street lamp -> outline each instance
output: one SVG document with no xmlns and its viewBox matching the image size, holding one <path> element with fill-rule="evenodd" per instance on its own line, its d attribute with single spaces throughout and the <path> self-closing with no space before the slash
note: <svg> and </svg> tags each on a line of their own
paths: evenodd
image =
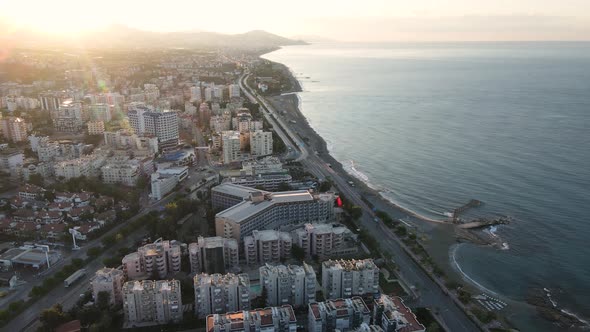
<svg viewBox="0 0 590 332">
<path fill-rule="evenodd" d="M 73 244 L 72 250 L 79 250 L 80 248 L 76 243 L 76 236 L 80 235 L 82 234 L 78 231 L 72 228 L 70 228 L 69 231 L 70 234 L 72 234 Z"/>
</svg>

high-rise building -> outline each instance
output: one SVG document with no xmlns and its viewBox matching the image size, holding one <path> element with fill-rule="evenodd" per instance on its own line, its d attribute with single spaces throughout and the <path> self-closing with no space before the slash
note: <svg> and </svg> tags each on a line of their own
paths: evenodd
<svg viewBox="0 0 590 332">
<path fill-rule="evenodd" d="M 373 310 L 373 324 L 380 326 L 384 332 L 425 332 L 426 328 L 420 323 L 410 309 L 405 305 L 400 297 L 394 296 L 382 295 L 377 299 L 375 299 Z"/>
<path fill-rule="evenodd" d="M 250 284 L 248 274 L 243 274 L 237 275 L 229 273 L 230 274 L 197 274 L 194 278 L 195 304 L 195 314 L 200 318 L 204 318 L 211 314 L 220 314 L 234 311 L 250 309 Z"/>
<path fill-rule="evenodd" d="M 229 85 L 229 97 L 232 98 L 239 98 L 240 96 L 240 88 L 238 84 L 233 84 Z"/>
<path fill-rule="evenodd" d="M 27 124 L 22 118 L 16 117 L 8 117 L 0 119 L 1 124 L 0 129 L 4 138 L 11 142 L 22 142 L 28 140 L 27 129 Z"/>
<path fill-rule="evenodd" d="M 266 304 L 270 306 L 277 306 L 285 304 L 290 304 L 294 306 L 305 306 L 315 301 L 316 287 L 316 274 L 312 267 L 303 262 L 303 266 L 291 265 L 287 266 L 281 265 L 274 266 L 267 264 L 259 268 L 260 280 L 260 284 L 266 292 Z"/>
<path fill-rule="evenodd" d="M 76 132 L 80 131 L 83 127 L 84 123 L 83 119 L 82 106 L 80 102 L 76 102 L 70 99 L 69 99 L 62 102 L 57 110 L 54 110 L 50 112 L 54 127 L 57 131 L 66 132 Z"/>
<path fill-rule="evenodd" d="M 127 162 L 122 163 L 109 163 L 101 168 L 102 181 L 107 184 L 121 184 L 127 186 L 135 186 L 140 176 L 140 171 L 139 166 L 135 163 Z"/>
<path fill-rule="evenodd" d="M 196 243 L 190 243 L 188 248 L 191 268 L 191 272 L 196 274 L 204 272 L 209 274 L 218 273 L 225 273 L 229 270 L 234 270 L 238 268 L 239 264 L 239 255 L 238 244 L 235 239 L 228 239 L 221 237 L 205 237 L 199 236 Z"/>
<path fill-rule="evenodd" d="M 305 190 L 290 191 L 269 193 L 262 191 L 252 191 L 247 199 L 221 212 L 216 215 L 216 235 L 236 239 L 241 243 L 245 237 L 251 235 L 254 230 L 277 229 L 281 226 L 292 224 L 333 221 L 334 217 L 334 203 L 335 197 L 334 193 L 322 193 L 318 194 Z M 241 188 L 238 192 L 244 192 Z"/>
<path fill-rule="evenodd" d="M 110 107 L 108 104 L 104 103 L 94 103 L 96 104 L 91 104 L 88 109 L 90 119 L 96 121 L 100 121 L 107 122 L 111 121 L 111 114 Z"/>
<path fill-rule="evenodd" d="M 157 137 L 160 145 L 167 146 L 174 146 L 178 144 L 179 132 L 179 127 L 178 112 L 169 110 L 159 111 L 154 111 L 140 103 L 133 103 L 129 108 L 128 116 L 130 124 L 136 134 L 141 136 L 152 135 Z"/>
<path fill-rule="evenodd" d="M 240 133 L 236 131 L 224 131 L 222 134 L 223 163 L 227 164 L 239 161 L 241 160 L 241 152 Z"/>
<path fill-rule="evenodd" d="M 103 135 L 105 130 L 104 122 L 102 121 L 88 121 L 87 124 L 88 134 L 91 135 Z"/>
<path fill-rule="evenodd" d="M 272 132 L 265 132 L 261 130 L 258 130 L 250 133 L 250 149 L 252 157 L 258 157 L 270 155 L 273 153 L 273 141 Z"/>
<path fill-rule="evenodd" d="M 373 295 L 378 293 L 379 283 L 379 269 L 375 264 L 372 259 L 356 260 L 330 260 L 322 262 L 322 285 L 325 298 L 330 299 L 345 298 L 349 298 L 354 296 Z"/>
<path fill-rule="evenodd" d="M 370 324 L 371 314 L 366 304 L 361 297 L 353 297 L 353 298 L 330 300 L 323 302 L 318 302 L 309 304 L 308 317 L 308 322 L 307 331 L 318 332 L 323 332 L 339 330 L 340 331 L 351 331 L 359 327 L 363 324 Z"/>
<path fill-rule="evenodd" d="M 93 293 L 93 297 L 95 301 L 98 299 L 98 293 L 103 292 L 107 292 L 109 295 L 111 304 L 121 304 L 123 301 L 122 289 L 125 279 L 124 272 L 121 270 L 110 268 L 103 268 L 95 272 L 95 276 L 91 283 Z"/>
<path fill-rule="evenodd" d="M 229 208 L 242 202 L 248 199 L 252 193 L 259 192 L 265 194 L 270 194 L 270 192 L 265 191 L 253 188 L 230 183 L 224 183 L 219 185 L 212 188 L 211 193 L 211 200 L 213 209 L 220 209 L 224 210 Z"/>
<path fill-rule="evenodd" d="M 123 286 L 123 306 L 125 321 L 132 326 L 138 323 L 144 323 L 148 322 L 152 323 L 165 324 L 172 322 L 179 323 L 182 319 L 183 307 L 182 307 L 180 283 L 178 280 L 163 280 L 157 281 L 145 280 L 143 281 L 134 281 L 126 282 Z"/>
<path fill-rule="evenodd" d="M 176 273 L 180 271 L 181 263 L 181 252 L 180 243 L 176 241 L 169 241 L 158 241 L 154 243 L 145 245 L 139 248 L 137 252 L 131 253 L 125 256 L 122 261 L 124 271 L 128 279 L 139 279 L 156 275 L 160 278 L 164 278 L 170 273 Z"/>
<path fill-rule="evenodd" d="M 289 305 L 285 305 L 280 307 L 273 307 L 237 312 L 231 312 L 220 314 L 213 314 L 206 317 L 206 332 L 274 332 L 293 332 L 297 331 L 297 320 L 293 308 Z"/>
<path fill-rule="evenodd" d="M 211 110 L 206 102 L 204 102 L 200 104 L 199 109 L 199 123 L 201 127 L 206 128 L 208 124 L 209 126 L 211 115 Z"/>
<path fill-rule="evenodd" d="M 191 102 L 200 101 L 201 101 L 202 97 L 202 94 L 200 86 L 192 86 L 194 87 L 190 87 L 190 96 L 191 94 L 190 100 Z"/>
<path fill-rule="evenodd" d="M 284 259 L 288 258 L 291 254 L 292 242 L 292 238 L 290 234 L 286 232 L 282 232 L 274 230 L 254 230 L 250 236 L 244 237 L 244 251 L 248 265 L 261 265 L 267 263 L 277 263 Z"/>
<path fill-rule="evenodd" d="M 321 259 L 322 258 L 333 256 L 339 256 L 356 253 L 357 249 L 357 245 L 348 246 L 345 241 L 346 237 L 352 234 L 345 226 L 338 224 L 315 224 L 305 224 L 304 227 L 296 229 L 292 232 L 294 241 L 299 247 L 303 249 L 308 257 L 317 256 Z"/>
</svg>

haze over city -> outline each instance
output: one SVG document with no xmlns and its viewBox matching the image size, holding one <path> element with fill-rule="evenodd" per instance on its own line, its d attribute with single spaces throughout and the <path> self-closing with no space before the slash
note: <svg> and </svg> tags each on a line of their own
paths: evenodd
<svg viewBox="0 0 590 332">
<path fill-rule="evenodd" d="M 0 16 L 22 27 L 29 27 L 49 33 L 74 35 L 82 31 L 100 29 L 111 24 L 120 24 L 143 30 L 154 31 L 209 31 L 233 34 L 259 29 L 285 36 L 319 37 L 343 41 L 479 41 L 532 40 L 588 40 L 590 36 L 590 2 L 582 0 L 559 1 L 543 0 L 499 1 L 472 1 L 466 0 L 436 1 L 430 0 L 404 1 L 371 0 L 362 2 L 333 0 L 319 1 L 306 0 L 279 4 L 271 0 L 253 1 L 228 0 L 215 4 L 204 1 L 175 0 L 154 4 L 134 0 L 130 1 L 103 0 L 99 2 L 66 0 L 46 1 L 23 0 L 0 2 Z M 11 31 L 5 28 L 4 34 Z"/>
</svg>

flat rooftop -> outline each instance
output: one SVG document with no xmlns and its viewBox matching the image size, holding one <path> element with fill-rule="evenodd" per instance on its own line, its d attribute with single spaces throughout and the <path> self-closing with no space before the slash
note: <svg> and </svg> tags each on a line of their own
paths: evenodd
<svg viewBox="0 0 590 332">
<path fill-rule="evenodd" d="M 236 205 L 218 213 L 216 217 L 228 219 L 238 222 L 256 214 L 269 208 L 276 204 L 280 204 L 302 202 L 309 202 L 314 201 L 314 197 L 307 190 L 301 190 L 299 191 L 294 191 L 270 193 L 260 202 L 244 201 Z"/>
<path fill-rule="evenodd" d="M 241 197 L 244 199 L 249 198 L 250 194 L 256 192 L 269 193 L 269 192 L 249 187 L 239 185 L 230 183 L 224 183 L 214 187 L 212 190 L 219 193 L 235 196 Z"/>
</svg>

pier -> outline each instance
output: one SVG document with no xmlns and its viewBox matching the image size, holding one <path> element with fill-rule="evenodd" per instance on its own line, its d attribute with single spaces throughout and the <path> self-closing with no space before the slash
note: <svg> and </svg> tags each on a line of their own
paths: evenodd
<svg viewBox="0 0 590 332">
<path fill-rule="evenodd" d="M 481 205 L 483 203 L 480 201 L 475 199 L 471 199 L 469 202 L 462 206 L 453 210 L 452 222 L 456 224 L 460 222 L 459 218 L 460 214 L 473 207 L 477 207 Z"/>
<path fill-rule="evenodd" d="M 509 224 L 511 220 L 507 217 L 501 217 L 497 219 L 479 219 L 466 223 L 458 225 L 459 228 L 466 229 L 473 229 L 486 227 L 501 224 Z"/>
</svg>

